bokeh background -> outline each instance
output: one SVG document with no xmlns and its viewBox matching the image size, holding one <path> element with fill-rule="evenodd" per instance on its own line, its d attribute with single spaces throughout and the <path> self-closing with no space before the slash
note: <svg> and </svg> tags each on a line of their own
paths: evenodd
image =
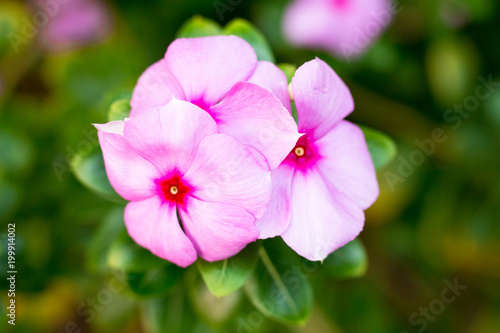
<svg viewBox="0 0 500 333">
<path fill-rule="evenodd" d="M 92 31 L 70 31 L 70 23 L 58 22 L 66 34 L 55 36 L 44 26 L 13 45 L 9 32 L 21 33 L 38 9 L 37 2 L 4 0 L 0 2 L 0 213 L 1 226 L 0 281 L 2 303 L 0 329 L 4 333 L 12 329 L 5 316 L 6 288 L 6 236 L 8 223 L 16 223 L 17 309 L 16 332 L 384 332 L 500 332 L 500 125 L 500 86 L 486 85 L 489 95 L 474 106 L 473 97 L 482 80 L 500 82 L 500 3 L 495 0 L 400 0 L 401 11 L 381 38 L 359 59 L 348 63 L 317 50 L 299 49 L 285 42 L 280 25 L 286 0 L 198 1 L 191 0 L 94 2 L 100 10 L 91 17 Z M 367 213 L 366 226 L 360 237 L 365 246 L 369 264 L 365 275 L 355 279 L 339 279 L 320 267 L 308 274 L 314 289 L 315 304 L 310 320 L 301 327 L 283 325 L 258 316 L 242 291 L 221 301 L 213 298 L 193 281 L 187 288 L 174 288 L 160 298 L 139 296 L 122 287 L 111 298 L 93 305 L 91 301 L 121 277 L 101 263 L 107 256 L 96 237 L 104 244 L 113 241 L 102 234 L 105 221 L 120 220 L 123 203 L 109 201 L 89 191 L 72 174 L 70 166 L 74 154 L 87 154 L 96 147 L 95 132 L 91 124 L 106 122 L 110 102 L 131 92 L 140 73 L 161 57 L 183 23 L 198 14 L 224 25 L 237 16 L 254 23 L 269 41 L 278 63 L 299 65 L 317 56 L 327 61 L 349 85 L 357 108 L 348 119 L 387 133 L 396 142 L 398 152 L 393 162 L 378 172 L 381 191 L 380 199 Z M 438 305 L 442 291 L 455 280 L 468 287 L 442 310 Z M 417 142 L 428 142 L 436 128 L 447 136 L 426 155 Z M 434 305 L 439 313 L 415 324 L 424 317 L 419 311 Z M 472 111 L 462 114 L 447 111 L 468 102 Z M 183 280 L 198 279 L 196 268 L 187 271 Z M 231 8 L 219 16 L 217 5 L 225 4 Z M 68 21 L 77 23 L 83 7 Z"/>
</svg>

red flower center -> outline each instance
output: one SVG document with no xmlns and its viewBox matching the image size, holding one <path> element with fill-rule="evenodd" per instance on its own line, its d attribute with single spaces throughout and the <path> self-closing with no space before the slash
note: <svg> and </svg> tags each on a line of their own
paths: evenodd
<svg viewBox="0 0 500 333">
<path fill-rule="evenodd" d="M 313 166 L 320 157 L 318 153 L 317 148 L 313 141 L 306 135 L 301 136 L 293 149 L 289 154 L 285 160 L 284 163 L 290 164 L 299 169 L 304 170 L 308 169 Z"/>
<path fill-rule="evenodd" d="M 304 146 L 298 145 L 294 148 L 293 152 L 297 158 L 301 158 L 305 156 L 306 156 L 306 148 Z"/>
<path fill-rule="evenodd" d="M 184 197 L 190 190 L 190 186 L 186 184 L 182 181 L 180 176 L 178 174 L 168 177 L 168 176 L 164 178 L 157 181 L 158 191 L 162 197 L 164 201 L 175 202 L 181 204 L 184 202 Z"/>
</svg>

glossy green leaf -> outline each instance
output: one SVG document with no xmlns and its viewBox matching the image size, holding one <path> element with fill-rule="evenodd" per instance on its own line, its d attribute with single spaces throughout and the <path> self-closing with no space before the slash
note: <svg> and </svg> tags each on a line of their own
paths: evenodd
<svg viewBox="0 0 500 333">
<path fill-rule="evenodd" d="M 130 104 L 130 99 L 128 98 L 122 98 L 124 99 L 119 99 L 114 101 L 111 105 L 108 114 L 108 121 L 111 121 L 122 120 L 129 116 L 130 110 L 131 109 Z"/>
<path fill-rule="evenodd" d="M 174 286 L 182 280 L 184 269 L 177 266 L 166 261 L 162 265 L 145 270 L 147 271 L 135 272 L 130 272 L 126 274 L 129 289 L 137 296 L 145 298 L 162 296 L 169 292 Z"/>
<path fill-rule="evenodd" d="M 124 217 L 124 211 L 123 206 L 112 210 L 106 216 L 94 234 L 87 248 L 87 267 L 92 270 L 103 271 L 109 268 L 107 261 L 108 261 L 106 253 L 108 253 L 111 246 L 121 233 L 125 231 Z"/>
<path fill-rule="evenodd" d="M 265 315 L 270 318 L 283 323 L 295 325 L 302 324 L 307 320 L 311 312 L 313 305 L 313 291 L 308 279 L 301 270 L 299 265 L 286 266 L 279 260 L 272 261 L 263 246 L 259 251 L 260 259 L 254 273 L 245 286 L 245 290 L 248 296 L 255 307 Z"/>
<path fill-rule="evenodd" d="M 341 279 L 362 277 L 366 272 L 368 265 L 368 261 L 365 249 L 361 241 L 357 239 L 355 239 L 329 255 L 323 262 L 324 270 L 330 276 Z"/>
<path fill-rule="evenodd" d="M 364 126 L 360 126 L 365 136 L 366 142 L 376 170 L 379 170 L 385 166 L 392 161 L 392 159 L 396 156 L 397 150 L 396 146 L 394 142 L 391 138 L 379 131 Z"/>
<path fill-rule="evenodd" d="M 104 198 L 114 201 L 123 202 L 125 201 L 116 193 L 108 180 L 101 151 L 100 150 L 85 156 L 79 155 L 75 155 L 71 161 L 71 165 L 73 172 L 78 180 L 85 186 Z"/>
<path fill-rule="evenodd" d="M 259 60 L 263 60 L 267 61 L 274 62 L 275 60 L 274 56 L 269 44 L 261 32 L 250 23 L 247 21 L 239 18 L 233 20 L 224 28 L 224 32 L 228 35 L 234 35 L 240 37 L 249 43 L 254 49 L 256 53 Z"/>
<path fill-rule="evenodd" d="M 211 36 L 222 35 L 223 33 L 221 26 L 214 21 L 200 16 L 196 16 L 191 19 L 185 22 L 179 30 L 176 37 L 179 38 L 189 38 Z"/>
<path fill-rule="evenodd" d="M 140 246 L 129 236 L 127 231 L 123 230 L 113 242 L 109 249 L 107 260 L 108 265 L 112 268 L 129 272 L 143 272 L 151 268 L 159 267 L 165 264 L 165 260 L 158 257 L 153 254 L 148 250 Z"/>
<path fill-rule="evenodd" d="M 297 69 L 297 66 L 290 64 L 286 63 L 283 63 L 276 65 L 283 71 L 287 78 L 288 84 L 290 84 L 293 77 L 294 76 Z"/>
<path fill-rule="evenodd" d="M 242 298 L 242 292 L 234 292 L 228 295 L 221 297 L 214 295 L 207 287 L 200 276 L 196 271 L 190 271 L 191 274 L 188 275 L 188 285 L 190 286 L 188 292 L 192 307 L 198 316 L 205 321 L 216 325 L 226 322 L 236 310 Z"/>
<path fill-rule="evenodd" d="M 143 322 L 147 333 L 181 333 L 192 332 L 193 329 L 198 321 L 198 318 L 193 313 L 186 296 L 181 288 L 176 288 L 167 296 L 169 297 L 149 299 L 144 301 L 141 313 L 144 320 Z"/>
<path fill-rule="evenodd" d="M 214 262 L 208 262 L 201 259 L 198 260 L 198 268 L 207 286 L 211 293 L 218 297 L 226 296 L 232 293 L 242 287 L 250 276 L 257 262 L 258 255 L 259 243 L 252 243 L 235 256 L 222 261 Z"/>
</svg>

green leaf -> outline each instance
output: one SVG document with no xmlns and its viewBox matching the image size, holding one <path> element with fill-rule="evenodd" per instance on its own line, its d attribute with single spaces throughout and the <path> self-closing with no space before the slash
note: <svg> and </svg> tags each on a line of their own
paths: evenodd
<svg viewBox="0 0 500 333">
<path fill-rule="evenodd" d="M 257 262 L 259 245 L 258 243 L 252 243 L 235 256 L 222 261 L 214 262 L 208 262 L 201 259 L 198 260 L 197 265 L 202 277 L 211 293 L 219 298 L 230 294 L 242 287 L 250 276 Z"/>
<path fill-rule="evenodd" d="M 363 130 L 369 151 L 371 156 L 376 170 L 379 170 L 391 162 L 396 155 L 397 151 L 396 145 L 392 139 L 386 135 L 379 131 L 363 126 L 361 126 L 362 131 Z"/>
<path fill-rule="evenodd" d="M 313 293 L 312 288 L 307 278 L 301 270 L 299 265 L 286 267 L 281 260 L 273 263 L 269 257 L 263 246 L 259 251 L 260 259 L 254 273 L 245 286 L 245 290 L 251 301 L 257 309 L 270 318 L 283 323 L 295 325 L 302 324 L 307 320 L 311 312 L 313 305 Z"/>
<path fill-rule="evenodd" d="M 15 173 L 20 173 L 29 168 L 33 161 L 34 153 L 33 145 L 26 136 L 12 130 L 1 128 L 0 131 L 0 175 L 4 172 Z"/>
<path fill-rule="evenodd" d="M 128 98 L 122 98 L 124 99 L 119 99 L 114 101 L 111 105 L 108 114 L 108 121 L 112 121 L 123 120 L 127 117 L 128 117 L 131 109 L 130 104 L 130 99 Z"/>
<path fill-rule="evenodd" d="M 234 292 L 223 297 L 219 297 L 213 294 L 196 271 L 190 271 L 186 279 L 189 286 L 188 293 L 191 302 L 190 302 L 193 309 L 200 319 L 211 324 L 218 325 L 227 321 L 236 310 L 238 307 L 242 298 L 242 292 Z"/>
<path fill-rule="evenodd" d="M 128 272 L 142 272 L 151 268 L 155 268 L 165 264 L 165 260 L 158 257 L 153 254 L 148 250 L 140 246 L 129 236 L 127 231 L 123 230 L 113 242 L 109 249 L 107 259 L 107 263 L 111 268 Z"/>
<path fill-rule="evenodd" d="M 290 84 L 293 77 L 294 76 L 297 69 L 297 66 L 290 64 L 286 63 L 283 63 L 276 65 L 283 71 L 287 78 L 288 84 Z"/>
<path fill-rule="evenodd" d="M 121 233 L 125 231 L 125 226 L 123 217 L 124 215 L 124 208 L 122 207 L 112 209 L 104 219 L 99 227 L 93 236 L 87 249 L 87 266 L 90 270 L 101 271 L 109 269 L 106 253 L 108 253 L 111 246 Z"/>
<path fill-rule="evenodd" d="M 101 151 L 99 151 L 86 155 L 76 155 L 72 158 L 71 163 L 72 170 L 76 177 L 82 184 L 102 197 L 117 202 L 124 202 L 124 200 L 116 193 L 108 180 Z"/>
<path fill-rule="evenodd" d="M 132 272 L 126 273 L 128 286 L 131 291 L 137 296 L 142 298 L 159 297 L 164 295 L 170 291 L 176 284 L 182 280 L 184 269 L 177 266 L 166 261 L 162 265 L 140 272 Z"/>
<path fill-rule="evenodd" d="M 368 261 L 365 249 L 361 241 L 357 239 L 355 239 L 329 255 L 323 262 L 324 269 L 329 276 L 341 279 L 355 278 L 363 276 L 366 272 L 368 265 Z"/>
<path fill-rule="evenodd" d="M 222 27 L 214 21 L 200 16 L 196 16 L 191 19 L 185 22 L 179 30 L 177 34 L 176 38 L 189 38 L 210 36 L 223 35 Z"/>
<path fill-rule="evenodd" d="M 143 323 L 147 333 L 181 333 L 192 332 L 194 327 L 198 321 L 198 317 L 193 313 L 186 296 L 181 288 L 175 288 L 168 297 L 162 298 L 157 298 L 145 300 L 142 307 L 141 312 L 143 318 Z"/>
<path fill-rule="evenodd" d="M 225 35 L 234 35 L 240 37 L 249 43 L 254 49 L 257 55 L 258 60 L 263 60 L 267 61 L 274 62 L 275 60 L 274 56 L 269 44 L 261 32 L 255 28 L 252 24 L 245 20 L 237 18 L 228 23 L 224 29 Z"/>
</svg>

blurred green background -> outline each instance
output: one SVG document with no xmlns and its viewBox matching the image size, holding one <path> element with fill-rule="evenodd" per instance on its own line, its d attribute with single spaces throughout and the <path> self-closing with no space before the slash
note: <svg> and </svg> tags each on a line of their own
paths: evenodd
<svg viewBox="0 0 500 333">
<path fill-rule="evenodd" d="M 233 0 L 107 1 L 114 32 L 102 41 L 61 53 L 50 52 L 35 35 L 14 52 L 8 33 L 22 30 L 22 17 L 31 17 L 34 9 L 22 1 L 1 0 L 0 9 L 0 179 L 1 263 L 0 280 L 2 308 L 1 332 L 10 330 L 5 314 L 7 295 L 6 269 L 7 223 L 16 223 L 17 309 L 16 332 L 382 332 L 500 332 L 500 109 L 500 87 L 490 84 L 480 91 L 490 93 L 474 106 L 477 87 L 485 80 L 500 82 L 500 3 L 495 0 L 442 0 L 400 1 L 402 10 L 382 37 L 360 59 L 347 63 L 321 52 L 294 48 L 283 39 L 280 20 L 287 1 Z M 366 226 L 360 237 L 368 257 L 368 269 L 362 277 L 348 280 L 328 273 L 328 264 L 306 271 L 314 289 L 314 307 L 308 323 L 298 327 L 277 323 L 260 315 L 242 291 L 220 299 L 211 296 L 201 282 L 195 267 L 183 272 L 182 282 L 136 275 L 136 289 L 124 286 L 122 273 L 107 267 L 107 246 L 122 230 L 114 230 L 121 220 L 123 202 L 105 201 L 106 187 L 98 197 L 78 182 L 69 167 L 74 154 L 88 155 L 97 148 L 92 123 L 106 122 L 110 102 L 131 92 L 139 75 L 149 65 L 161 58 L 183 22 L 199 14 L 222 25 L 239 16 L 255 24 L 269 41 L 277 62 L 299 65 L 317 56 L 327 61 L 349 85 L 357 108 L 348 119 L 387 133 L 396 143 L 399 151 L 392 163 L 378 172 L 381 192 L 378 202 L 367 211 Z M 444 289 L 455 280 L 466 287 L 451 303 L 440 303 Z M 291 261 L 301 261 L 277 239 L 270 244 Z M 160 298 L 148 292 L 149 283 L 160 283 L 165 292 Z M 473 111 L 460 114 L 450 110 L 465 103 Z M 436 311 L 427 318 L 419 312 L 431 306 Z M 430 143 L 436 130 L 446 139 Z M 221 3 L 229 8 L 220 16 L 217 9 Z"/>
</svg>

